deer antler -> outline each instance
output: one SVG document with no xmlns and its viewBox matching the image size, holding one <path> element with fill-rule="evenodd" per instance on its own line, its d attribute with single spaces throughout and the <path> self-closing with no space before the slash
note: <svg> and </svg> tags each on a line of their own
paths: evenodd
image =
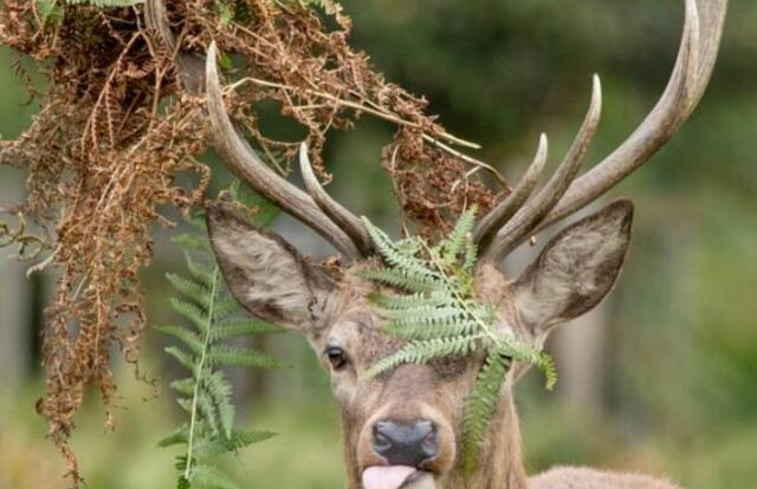
<svg viewBox="0 0 757 489">
<path fill-rule="evenodd" d="M 550 211 L 565 193 L 578 172 L 589 145 L 595 134 L 600 119 L 602 98 L 599 78 L 595 75 L 593 79 L 593 87 L 591 101 L 586 117 L 567 154 L 555 172 L 544 187 L 531 201 L 526 203 L 504 227 L 512 230 L 502 237 L 497 233 L 494 240 L 487 249 L 487 253 L 499 253 L 499 250 L 522 238 Z M 529 176 L 525 174 L 524 180 Z"/>
<path fill-rule="evenodd" d="M 300 147 L 300 167 L 306 189 L 321 210 L 349 236 L 364 256 L 370 256 L 373 252 L 373 246 L 367 231 L 360 220 L 342 205 L 328 195 L 321 185 L 313 171 L 307 152 L 307 145 L 303 142 Z"/>
<path fill-rule="evenodd" d="M 686 14 L 681 43 L 674 69 L 664 93 L 654 108 L 632 134 L 614 151 L 602 161 L 574 181 L 576 167 L 566 168 L 569 156 L 543 189 L 531 201 L 527 201 L 492 238 L 492 227 L 504 221 L 486 216 L 480 224 L 488 223 L 480 232 L 477 228 L 475 235 L 481 241 L 484 259 L 498 262 L 531 235 L 580 209 L 607 191 L 645 162 L 666 143 L 689 116 L 701 98 L 711 76 L 720 43 L 728 0 L 685 0 Z M 592 108 L 568 155 L 575 153 L 577 166 L 594 131 L 590 124 Z M 596 76 L 594 101 L 599 88 Z M 527 171 L 524 182 L 531 177 Z M 557 182 L 558 174 L 563 183 Z M 499 206 L 491 212 L 497 212 Z"/>
<path fill-rule="evenodd" d="M 313 229 L 333 245 L 343 254 L 350 259 L 360 258 L 367 245 L 365 241 L 353 241 L 352 236 L 360 238 L 359 228 L 352 226 L 356 223 L 361 226 L 358 219 L 328 197 L 320 186 L 316 184 L 320 192 L 317 200 L 293 185 L 269 168 L 237 131 L 230 119 L 223 103 L 222 92 L 217 67 L 217 49 L 214 41 L 208 49 L 206 65 L 206 87 L 208 99 L 208 109 L 215 149 L 219 152 L 228 168 L 251 187 L 288 213 Z M 332 211 L 340 220 L 336 223 L 330 219 L 331 212 L 325 214 L 322 208 Z M 346 226 L 345 230 L 338 226 L 343 224 Z"/>
</svg>

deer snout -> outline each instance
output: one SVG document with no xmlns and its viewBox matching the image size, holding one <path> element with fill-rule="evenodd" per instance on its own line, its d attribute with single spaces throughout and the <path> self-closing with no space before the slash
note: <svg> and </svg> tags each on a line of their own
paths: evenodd
<svg viewBox="0 0 757 489">
<path fill-rule="evenodd" d="M 376 454 L 384 458 L 390 465 L 401 465 L 422 468 L 424 464 L 436 456 L 439 451 L 436 428 L 433 422 L 426 420 L 422 420 L 410 423 L 406 423 L 389 420 L 383 420 L 376 423 L 373 428 L 373 449 Z"/>
</svg>

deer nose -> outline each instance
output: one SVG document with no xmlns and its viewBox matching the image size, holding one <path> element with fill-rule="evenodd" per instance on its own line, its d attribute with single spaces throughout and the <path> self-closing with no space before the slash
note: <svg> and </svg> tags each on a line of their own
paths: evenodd
<svg viewBox="0 0 757 489">
<path fill-rule="evenodd" d="M 392 465 L 402 465 L 414 467 L 419 467 L 425 462 L 434 457 L 438 451 L 438 446 L 435 426 L 431 421 L 423 420 L 412 423 L 402 423 L 389 420 L 376 422 L 373 431 L 373 448 L 376 453 L 384 458 Z"/>
</svg>

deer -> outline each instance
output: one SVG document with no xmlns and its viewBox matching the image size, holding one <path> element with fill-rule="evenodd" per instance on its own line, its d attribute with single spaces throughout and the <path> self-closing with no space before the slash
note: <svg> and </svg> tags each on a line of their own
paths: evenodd
<svg viewBox="0 0 757 489">
<path fill-rule="evenodd" d="M 386 335 L 368 297 L 377 285 L 361 277 L 359 271 L 376 261 L 376 251 L 361 220 L 330 196 L 315 177 L 304 145 L 299 156 L 305 191 L 270 169 L 240 134 L 225 108 L 215 45 L 211 44 L 203 61 L 195 55 L 181 55 L 176 59 L 189 87 L 205 91 L 213 145 L 229 169 L 245 183 L 323 237 L 340 253 L 346 264 L 340 271 L 311 262 L 279 235 L 258 228 L 223 201 L 209 204 L 206 219 L 213 250 L 230 291 L 252 316 L 275 322 L 306 337 L 330 378 L 332 392 L 340 411 L 348 489 L 676 489 L 675 484 L 643 475 L 608 472 L 584 467 L 557 467 L 529 478 L 524 467 L 518 421 L 512 388 L 529 366 L 513 362 L 507 376 L 474 473 L 466 479 L 460 468 L 460 436 L 463 401 L 482 365 L 479 356 L 453 357 L 432 364 L 402 364 L 383 375 L 368 379 L 361 375 L 373 362 L 398 348 L 398 338 Z M 695 109 L 709 82 L 719 47 L 728 0 L 685 0 L 685 21 L 675 65 L 662 97 L 631 135 L 599 163 L 579 175 L 586 152 L 598 126 L 601 108 L 601 85 L 595 74 L 589 109 L 569 151 L 554 172 L 536 192 L 547 157 L 547 139 L 541 136 L 535 158 L 509 194 L 477 222 L 469 238 L 480 247 L 475 275 L 475 294 L 496 306 L 495 326 L 540 349 L 554 327 L 590 311 L 611 291 L 620 272 L 630 241 L 634 204 L 623 197 L 566 227 L 545 244 L 539 256 L 516 278 L 508 278 L 500 268 L 503 259 L 532 236 L 586 207 L 651 158 L 674 134 Z M 173 44 L 160 0 L 147 2 L 147 23 L 160 32 L 165 42 Z"/>
</svg>

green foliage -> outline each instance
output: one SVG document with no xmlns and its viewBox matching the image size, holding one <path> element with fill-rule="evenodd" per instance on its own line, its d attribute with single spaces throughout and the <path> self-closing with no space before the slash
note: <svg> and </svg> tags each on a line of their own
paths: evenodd
<svg viewBox="0 0 757 489">
<path fill-rule="evenodd" d="M 225 288 L 219 268 L 214 260 L 203 222 L 195 219 L 192 223 L 197 231 L 176 237 L 173 241 L 184 250 L 190 277 L 185 277 L 175 274 L 167 274 L 167 279 L 182 298 L 170 298 L 171 307 L 187 321 L 185 326 L 169 325 L 157 326 L 158 330 L 177 339 L 179 343 L 164 350 L 191 372 L 190 376 L 173 381 L 170 387 L 178 393 L 177 403 L 187 412 L 187 422 L 158 443 L 164 447 L 183 445 L 183 454 L 177 457 L 177 488 L 203 488 L 236 489 L 239 485 L 211 462 L 212 458 L 235 451 L 270 438 L 273 434 L 266 431 L 242 431 L 234 428 L 234 407 L 231 401 L 232 387 L 225 373 L 220 368 L 224 366 L 241 366 L 270 369 L 283 366 L 278 360 L 260 351 L 230 343 L 236 339 L 281 331 L 278 326 L 248 317 Z"/>
<path fill-rule="evenodd" d="M 495 411 L 508 370 L 514 360 L 536 365 L 545 372 L 549 389 L 556 380 L 554 365 L 550 357 L 509 334 L 494 328 L 495 311 L 493 305 L 480 303 L 475 296 L 474 283 L 476 249 L 469 236 L 475 221 L 475 208 L 464 213 L 450 235 L 433 247 L 416 237 L 394 243 L 388 236 L 364 218 L 364 224 L 385 264 L 384 268 L 364 270 L 361 275 L 397 290 L 397 294 L 374 293 L 371 298 L 387 332 L 406 340 L 405 344 L 396 352 L 380 360 L 369 368 L 365 376 L 374 376 L 405 363 L 423 364 L 436 359 L 452 356 L 462 357 L 478 351 L 486 353 L 486 360 L 471 391 L 466 398 L 463 433 L 463 457 L 465 473 L 469 476 L 475 468 L 479 446 L 486 434 L 488 425 Z"/>
</svg>

